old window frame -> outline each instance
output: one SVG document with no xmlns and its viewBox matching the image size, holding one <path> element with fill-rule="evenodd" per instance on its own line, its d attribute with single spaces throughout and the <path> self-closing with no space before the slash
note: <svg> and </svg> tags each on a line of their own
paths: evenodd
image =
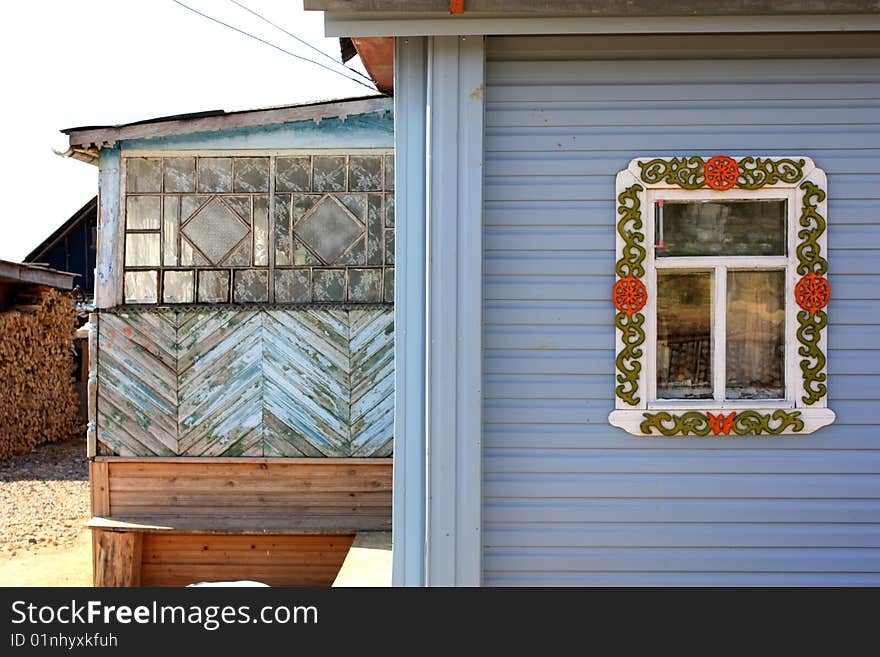
<svg viewBox="0 0 880 657">
<path fill-rule="evenodd" d="M 290 306 L 386 306 L 392 303 L 394 279 L 393 245 L 396 228 L 391 224 L 386 225 L 388 201 L 394 202 L 395 190 L 386 183 L 381 190 L 372 190 L 328 192 L 315 190 L 302 191 L 303 195 L 370 194 L 383 195 L 381 215 L 383 224 L 382 263 L 301 265 L 276 262 L 273 226 L 277 196 L 299 192 L 275 191 L 275 164 L 278 158 L 301 157 L 345 157 L 348 172 L 348 159 L 359 157 L 383 157 L 383 163 L 394 156 L 394 148 L 369 146 L 344 148 L 287 148 L 247 149 L 235 148 L 153 149 L 135 148 L 122 150 L 119 165 L 119 183 L 115 234 L 116 248 L 111 260 L 118 277 L 114 292 L 116 306 L 133 308 L 203 306 L 267 305 Z M 141 229 L 129 228 L 127 220 L 127 198 L 138 196 L 183 197 L 187 195 L 212 197 L 241 196 L 266 196 L 268 200 L 269 253 L 267 262 L 258 265 L 253 258 L 250 265 L 165 264 L 164 248 L 165 224 L 160 220 L 159 228 Z M 164 190 L 153 192 L 128 192 L 128 161 L 141 158 L 158 159 L 179 157 L 208 158 L 269 158 L 269 190 L 257 192 L 175 192 Z M 309 268 L 322 274 L 343 272 L 345 299 L 276 300 L 274 280 L 277 272 L 292 272 Z M 232 297 L 236 274 L 232 271 L 264 271 L 268 279 L 268 296 L 267 300 L 237 301 Z M 159 264 L 138 266 L 126 264 L 126 246 L 129 236 L 139 234 L 159 235 Z M 349 275 L 354 270 L 358 272 L 369 270 L 381 271 L 380 298 L 368 300 L 349 299 Z M 163 299 L 163 277 L 166 272 L 191 272 L 195 275 L 192 301 L 177 302 Z M 200 272 L 229 270 L 226 301 L 198 301 L 198 279 Z M 154 273 L 157 278 L 154 299 L 126 300 L 125 279 L 127 274 L 146 275 Z M 385 259 L 387 242 L 383 240 L 386 232 L 391 234 L 391 259 Z M 310 288 L 315 287 L 313 278 L 310 273 Z"/>
<path fill-rule="evenodd" d="M 617 177 L 617 223 L 615 305 L 615 410 L 609 415 L 609 423 L 637 436 L 733 436 L 808 434 L 833 422 L 836 416 L 827 406 L 827 178 L 807 157 L 697 157 L 635 158 Z M 656 399 L 657 319 L 656 297 L 658 269 L 711 269 L 710 265 L 738 269 L 785 269 L 785 399 L 711 400 Z M 786 256 L 705 256 L 660 258 L 659 266 L 654 247 L 655 202 L 661 200 L 730 200 L 785 199 L 787 209 Z M 820 308 L 805 309 L 796 299 L 805 282 L 818 284 L 826 293 Z M 724 330 L 724 313 L 714 313 L 713 331 Z M 723 285 L 713 284 L 714 308 L 723 300 L 716 297 Z M 718 365 L 720 346 L 713 347 L 713 364 Z M 715 393 L 721 372 L 714 370 Z M 727 167 L 726 177 L 716 175 L 720 167 Z"/>
</svg>

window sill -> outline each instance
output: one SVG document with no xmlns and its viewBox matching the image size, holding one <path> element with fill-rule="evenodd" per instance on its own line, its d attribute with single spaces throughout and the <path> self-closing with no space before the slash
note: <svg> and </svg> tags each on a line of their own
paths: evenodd
<svg viewBox="0 0 880 657">
<path fill-rule="evenodd" d="M 680 436 L 701 437 L 809 434 L 834 422 L 836 413 L 826 408 L 797 408 L 782 406 L 753 405 L 746 407 L 739 405 L 718 405 L 711 407 L 682 405 L 672 408 L 664 404 L 663 408 L 616 410 L 609 415 L 609 423 L 633 435 L 646 437 L 655 436 L 667 437 Z"/>
</svg>

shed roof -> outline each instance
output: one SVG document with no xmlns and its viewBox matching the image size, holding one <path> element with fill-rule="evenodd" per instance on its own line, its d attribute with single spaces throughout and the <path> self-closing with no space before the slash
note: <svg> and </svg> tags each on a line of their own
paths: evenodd
<svg viewBox="0 0 880 657">
<path fill-rule="evenodd" d="M 74 230 L 83 222 L 96 217 L 97 213 L 97 195 L 90 200 L 29 253 L 24 259 L 24 263 L 40 262 L 55 245 L 67 235 Z"/>
<path fill-rule="evenodd" d="M 344 118 L 351 115 L 365 114 L 392 110 L 392 100 L 384 95 L 371 96 L 240 111 L 215 110 L 161 117 L 123 124 L 106 126 L 87 126 L 68 128 L 61 131 L 69 136 L 70 150 L 65 154 L 88 161 L 94 161 L 100 149 L 114 146 L 121 140 L 151 138 L 226 130 L 312 120 L 317 121 L 328 118 Z"/>
<path fill-rule="evenodd" d="M 19 263 L 0 260 L 0 282 L 7 283 L 20 283 L 44 285 L 64 290 L 71 290 L 73 286 L 73 280 L 77 274 L 55 270 L 38 264 L 30 263 Z"/>
</svg>

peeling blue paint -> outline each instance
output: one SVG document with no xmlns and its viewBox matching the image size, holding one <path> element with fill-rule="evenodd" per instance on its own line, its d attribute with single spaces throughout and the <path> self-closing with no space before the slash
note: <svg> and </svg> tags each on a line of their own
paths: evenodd
<svg viewBox="0 0 880 657">
<path fill-rule="evenodd" d="M 198 133 L 146 139 L 127 140 L 119 142 L 121 148 L 129 150 L 261 149 L 277 150 L 281 149 L 384 148 L 394 148 L 394 123 L 392 113 L 385 111 L 367 114 L 353 115 L 344 119 L 330 118 L 317 122 L 311 120 L 206 133 Z"/>
</svg>

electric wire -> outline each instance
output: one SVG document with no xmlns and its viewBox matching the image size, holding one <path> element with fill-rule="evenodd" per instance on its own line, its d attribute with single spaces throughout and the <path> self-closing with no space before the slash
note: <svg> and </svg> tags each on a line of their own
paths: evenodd
<svg viewBox="0 0 880 657">
<path fill-rule="evenodd" d="M 377 90 L 373 87 L 356 78 L 347 75 L 341 72 L 316 61 L 289 51 L 279 46 L 214 17 L 204 13 L 178 0 L 171 0 L 176 4 L 202 17 L 232 30 L 297 59 L 317 66 L 330 72 L 345 78 L 369 89 L 374 92 Z"/>
<path fill-rule="evenodd" d="M 262 15 L 258 12 L 235 0 L 228 0 L 233 4 L 244 10 L 307 47 L 318 54 L 328 59 L 337 65 L 341 66 L 347 70 L 371 82 L 371 78 L 357 70 L 338 61 L 334 58 L 295 34 L 288 31 L 284 28 Z"/>
</svg>

